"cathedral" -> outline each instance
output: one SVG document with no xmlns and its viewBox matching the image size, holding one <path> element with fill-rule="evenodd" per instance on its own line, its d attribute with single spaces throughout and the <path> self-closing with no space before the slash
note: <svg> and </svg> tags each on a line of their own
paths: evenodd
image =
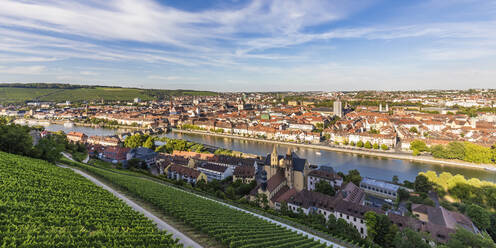
<svg viewBox="0 0 496 248">
<path fill-rule="evenodd" d="M 305 159 L 299 158 L 297 154 L 288 150 L 287 155 L 281 155 L 277 154 L 275 145 L 272 153 L 267 155 L 261 176 L 261 182 L 251 193 L 252 201 L 257 194 L 262 194 L 266 195 L 270 206 L 272 207 L 274 203 L 277 199 L 285 194 L 291 194 L 302 190 L 306 188 L 306 184 L 307 176 L 310 170 L 308 161 Z"/>
</svg>

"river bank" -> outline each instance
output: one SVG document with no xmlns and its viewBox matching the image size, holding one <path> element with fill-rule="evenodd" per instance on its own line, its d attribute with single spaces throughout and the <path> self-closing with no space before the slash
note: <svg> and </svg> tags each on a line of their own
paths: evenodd
<svg viewBox="0 0 496 248">
<path fill-rule="evenodd" d="M 69 126 L 70 125 L 95 128 L 104 128 L 120 130 L 140 130 L 144 128 L 140 127 L 131 126 L 117 125 L 102 125 L 90 123 L 74 122 L 70 122 L 62 120 L 49 120 L 48 122 L 51 124 L 63 125 L 67 125 L 69 122 Z"/>
<path fill-rule="evenodd" d="M 190 134 L 205 135 L 217 137 L 235 139 L 273 144 L 283 145 L 321 150 L 361 155 L 372 157 L 395 159 L 404 160 L 421 163 L 436 164 L 435 165 L 475 169 L 480 170 L 496 171 L 496 166 L 488 164 L 477 164 L 460 161 L 445 160 L 422 156 L 416 156 L 391 152 L 372 151 L 358 148 L 353 149 L 341 147 L 337 147 L 314 144 L 306 144 L 262 139 L 215 133 L 200 131 L 185 130 L 177 129 L 172 129 L 172 132 Z"/>
</svg>

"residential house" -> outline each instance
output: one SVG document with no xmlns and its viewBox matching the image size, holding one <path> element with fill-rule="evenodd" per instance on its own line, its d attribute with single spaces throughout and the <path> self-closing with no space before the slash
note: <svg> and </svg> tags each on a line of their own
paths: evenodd
<svg viewBox="0 0 496 248">
<path fill-rule="evenodd" d="M 247 165 L 249 166 L 238 166 L 234 168 L 233 177 L 233 181 L 240 180 L 244 183 L 246 184 L 250 183 L 255 180 L 255 173 L 256 171 L 254 166 L 253 166 Z"/>
<path fill-rule="evenodd" d="M 341 187 L 343 180 L 340 176 L 335 173 L 323 170 L 312 170 L 308 175 L 307 185 L 307 189 L 313 191 L 315 190 L 315 186 L 318 182 L 323 181 L 324 181 L 329 184 L 333 187 Z"/>
<path fill-rule="evenodd" d="M 207 176 L 203 173 L 193 168 L 188 167 L 172 163 L 165 169 L 165 170 L 169 179 L 180 180 L 182 180 L 188 183 L 195 184 L 199 181 L 203 179 L 206 183 L 208 181 Z"/>
<path fill-rule="evenodd" d="M 88 136 L 85 134 L 81 132 L 70 132 L 66 135 L 69 142 L 78 143 L 86 143 Z"/>
<path fill-rule="evenodd" d="M 154 164 L 155 164 L 158 154 L 156 152 L 151 149 L 143 147 L 137 147 L 139 148 L 134 148 L 132 149 L 127 153 L 126 160 L 134 159 L 138 159 L 144 161 L 148 167 L 149 167 Z"/>
<path fill-rule="evenodd" d="M 108 161 L 114 163 L 125 163 L 127 159 L 127 155 L 128 153 L 131 149 L 129 148 L 117 146 L 108 146 L 104 148 L 104 149 L 102 157 L 103 160 Z"/>
<path fill-rule="evenodd" d="M 197 166 L 197 170 L 204 173 L 207 177 L 208 181 L 217 180 L 222 180 L 228 177 L 233 175 L 233 168 L 212 163 L 208 162 L 202 162 Z"/>
</svg>

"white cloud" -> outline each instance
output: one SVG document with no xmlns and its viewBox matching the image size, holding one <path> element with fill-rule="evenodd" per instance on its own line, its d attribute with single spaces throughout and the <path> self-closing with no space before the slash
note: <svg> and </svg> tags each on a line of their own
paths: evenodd
<svg viewBox="0 0 496 248">
<path fill-rule="evenodd" d="M 28 57 L 8 56 L 0 56 L 0 63 L 8 63 L 27 62 L 50 62 L 58 60 L 57 58 L 53 57 Z"/>
<path fill-rule="evenodd" d="M 191 77 L 175 76 L 170 76 L 154 75 L 150 75 L 146 77 L 149 79 L 156 80 L 175 81 L 186 81 L 193 80 L 197 80 L 199 79 L 195 77 Z"/>
<path fill-rule="evenodd" d="M 496 56 L 496 18 L 470 21 L 464 19 L 448 22 L 441 22 L 414 20 L 380 25 L 376 23 L 353 24 L 325 29 L 313 27 L 344 20 L 371 4 L 374 0 L 355 1 L 335 0 L 254 0 L 244 5 L 228 9 L 212 9 L 196 12 L 189 12 L 162 5 L 154 0 L 62 1 L 26 1 L 4 0 L 0 9 L 0 64 L 17 63 L 13 66 L 0 68 L 0 73 L 7 74 L 25 73 L 32 74 L 41 73 L 46 69 L 40 63 L 74 59 L 100 61 L 103 65 L 117 69 L 121 62 L 133 62 L 134 70 L 147 74 L 158 72 L 171 75 L 144 75 L 145 79 L 171 81 L 198 80 L 198 73 L 189 77 L 184 71 L 213 71 L 221 75 L 224 70 L 233 72 L 228 77 L 238 83 L 249 82 L 251 77 L 262 75 L 272 78 L 270 82 L 297 82 L 295 86 L 301 87 L 302 82 L 311 82 L 318 86 L 320 82 L 340 82 L 350 87 L 360 81 L 362 85 L 378 85 L 385 82 L 410 81 L 400 77 L 400 72 L 420 80 L 427 80 L 427 75 L 434 79 L 444 78 L 433 72 L 427 73 L 411 68 L 407 71 L 408 65 L 388 67 L 371 65 L 367 66 L 359 65 L 347 66 L 332 58 L 317 58 L 320 48 L 315 51 L 297 51 L 298 45 L 319 42 L 323 50 L 332 48 L 339 52 L 340 47 L 328 41 L 343 39 L 352 39 L 368 42 L 394 41 L 411 39 L 428 40 L 424 46 L 416 50 L 405 46 L 404 51 L 416 59 L 429 62 L 461 61 L 492 57 Z M 96 80 L 109 75 L 96 69 L 74 68 L 74 64 L 69 63 L 61 66 L 76 75 L 70 77 L 56 74 L 63 79 L 81 80 L 86 76 Z M 166 70 L 139 71 L 148 66 L 162 67 Z M 243 84 L 260 87 L 268 83 Z M 169 70 L 169 64 L 184 70 Z M 51 63 L 45 63 L 47 67 L 53 72 Z M 235 75 L 238 71 L 246 75 Z M 127 41 L 131 41 L 133 45 L 129 46 Z"/>
<path fill-rule="evenodd" d="M 25 75 L 40 74 L 45 70 L 45 66 L 22 66 L 10 67 L 6 67 L 0 66 L 0 74 L 14 74 Z"/>
<path fill-rule="evenodd" d="M 234 59 L 242 57 L 245 53 L 235 53 L 235 48 L 225 47 L 221 39 L 234 45 L 245 46 L 244 50 L 252 50 L 246 40 L 237 34 L 250 33 L 278 39 L 290 39 L 302 29 L 306 27 L 344 18 L 350 13 L 366 5 L 369 0 L 351 4 L 347 1 L 303 0 L 255 0 L 247 5 L 237 9 L 209 10 L 198 12 L 188 12 L 161 5 L 151 0 L 112 0 L 101 2 L 88 1 L 81 3 L 75 1 L 51 2 L 29 2 L 5 0 L 0 9 L 0 21 L 5 26 L 26 28 L 30 30 L 43 30 L 66 35 L 70 38 L 56 39 L 57 46 L 42 41 L 35 42 L 35 37 L 43 35 L 0 28 L 0 34 L 9 35 L 15 39 L 34 42 L 32 46 L 43 45 L 46 52 L 51 48 L 58 50 L 64 48 L 73 50 L 93 47 L 96 43 L 90 40 L 78 41 L 78 43 L 89 43 L 81 48 L 69 40 L 78 38 L 73 36 L 80 36 L 92 39 L 135 41 L 163 45 L 169 45 L 198 52 L 197 60 L 180 56 L 160 56 L 137 54 L 127 51 L 121 56 L 107 49 L 92 56 L 84 51 L 73 55 L 84 58 L 97 59 L 125 59 L 129 56 L 140 56 L 145 61 L 151 62 L 156 61 L 190 66 L 204 63 L 213 64 L 220 62 L 228 63 Z M 13 51 L 24 52 L 34 52 L 21 42 L 21 47 L 15 46 Z M 281 55 L 275 54 L 271 56 L 258 56 L 259 59 L 271 59 Z"/>
<path fill-rule="evenodd" d="M 89 76 L 95 76 L 100 75 L 100 73 L 92 71 L 80 71 L 81 76 L 82 75 Z"/>
</svg>

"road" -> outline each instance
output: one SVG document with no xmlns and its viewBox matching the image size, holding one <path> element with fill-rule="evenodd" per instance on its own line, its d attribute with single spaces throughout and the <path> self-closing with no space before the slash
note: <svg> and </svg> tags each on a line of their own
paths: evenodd
<svg viewBox="0 0 496 248">
<path fill-rule="evenodd" d="M 160 230 L 164 230 L 172 234 L 172 237 L 179 239 L 179 242 L 183 244 L 185 247 L 202 248 L 202 246 L 191 239 L 179 231 L 151 213 L 137 204 L 135 203 L 125 196 L 117 192 L 113 189 L 91 176 L 80 170 L 59 164 L 58 167 L 68 168 L 81 175 L 97 185 L 101 187 L 110 192 L 117 197 L 123 200 L 124 202 L 135 210 L 143 214 L 148 218 L 154 222 Z"/>
</svg>

